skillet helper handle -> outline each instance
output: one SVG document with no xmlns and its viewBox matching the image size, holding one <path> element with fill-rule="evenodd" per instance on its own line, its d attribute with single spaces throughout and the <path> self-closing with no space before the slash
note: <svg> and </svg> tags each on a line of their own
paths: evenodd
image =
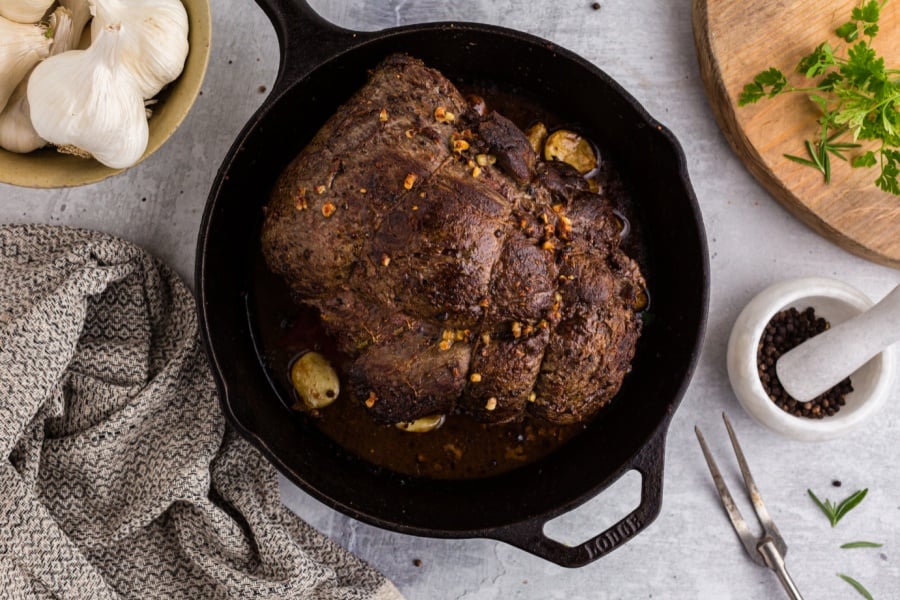
<svg viewBox="0 0 900 600">
<path fill-rule="evenodd" d="M 324 19 L 311 8 L 306 0 L 256 0 L 272 23 L 277 35 L 280 51 L 280 61 L 278 75 L 270 98 L 274 98 L 288 85 L 300 79 L 326 60 L 353 46 L 368 35 L 341 28 Z"/>
<path fill-rule="evenodd" d="M 561 543 L 546 536 L 542 530 L 550 519 L 538 519 L 516 524 L 497 532 L 492 536 L 532 554 L 565 567 L 581 567 L 598 559 L 614 550 L 638 534 L 656 518 L 661 510 L 664 467 L 666 430 L 662 427 L 654 437 L 632 460 L 623 473 L 636 469 L 642 476 L 640 504 L 637 508 L 603 532 L 580 544 L 573 546 Z"/>
</svg>

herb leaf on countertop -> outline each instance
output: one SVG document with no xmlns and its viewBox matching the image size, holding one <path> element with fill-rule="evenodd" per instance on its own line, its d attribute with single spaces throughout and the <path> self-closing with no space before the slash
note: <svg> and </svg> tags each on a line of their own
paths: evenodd
<svg viewBox="0 0 900 600">
<path fill-rule="evenodd" d="M 841 549 L 870 548 L 880 548 L 884 546 L 880 543 L 871 542 L 867 541 L 854 541 L 856 542 L 845 543 L 840 546 Z"/>
<path fill-rule="evenodd" d="M 868 600 L 874 600 L 874 599 L 870 592 L 859 582 L 853 578 L 844 574 L 839 573 L 836 575 L 849 584 L 862 596 Z"/>
<path fill-rule="evenodd" d="M 851 510 L 860 504 L 867 494 L 868 490 L 867 488 L 856 491 L 839 503 L 836 504 L 827 498 L 824 502 L 819 499 L 811 489 L 807 490 L 809 495 L 816 504 L 828 518 L 833 527 Z"/>
</svg>

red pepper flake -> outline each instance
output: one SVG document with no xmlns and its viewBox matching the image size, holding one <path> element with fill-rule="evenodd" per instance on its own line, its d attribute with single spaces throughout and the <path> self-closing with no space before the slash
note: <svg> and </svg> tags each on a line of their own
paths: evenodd
<svg viewBox="0 0 900 600">
<path fill-rule="evenodd" d="M 326 202 L 322 207 L 321 211 L 324 217 L 328 218 L 332 216 L 336 210 L 336 206 L 330 202 Z"/>
</svg>

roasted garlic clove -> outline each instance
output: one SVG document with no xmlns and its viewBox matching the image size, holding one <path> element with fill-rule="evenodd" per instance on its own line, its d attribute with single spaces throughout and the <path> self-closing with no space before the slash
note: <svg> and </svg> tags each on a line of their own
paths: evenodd
<svg viewBox="0 0 900 600">
<path fill-rule="evenodd" d="M 544 144 L 548 135 L 548 131 L 544 123 L 538 122 L 525 132 L 531 146 L 536 154 L 540 155 Z"/>
<path fill-rule="evenodd" d="M 597 156 L 591 143 L 584 137 L 570 130 L 560 129 L 549 135 L 544 146 L 543 155 L 546 160 L 556 160 L 567 163 L 580 173 L 585 174 L 597 168 L 598 164 Z"/>
<path fill-rule="evenodd" d="M 445 415 L 440 414 L 423 417 L 411 422 L 400 422 L 395 424 L 396 427 L 404 431 L 416 433 L 425 433 L 433 431 L 441 427 L 445 421 Z"/>
<path fill-rule="evenodd" d="M 326 407 L 336 400 L 340 391 L 340 383 L 336 372 L 328 360 L 320 354 L 315 352 L 307 352 L 301 356 L 293 363 L 290 374 L 293 387 L 309 409 L 318 409 Z"/>
<path fill-rule="evenodd" d="M 633 307 L 634 310 L 639 312 L 647 309 L 649 305 L 649 296 L 646 289 L 641 289 L 636 292 Z"/>
</svg>

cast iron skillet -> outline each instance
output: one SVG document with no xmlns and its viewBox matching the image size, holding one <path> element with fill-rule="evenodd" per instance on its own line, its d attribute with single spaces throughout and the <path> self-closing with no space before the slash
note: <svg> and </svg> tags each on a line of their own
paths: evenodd
<svg viewBox="0 0 900 600">
<path fill-rule="evenodd" d="M 232 425 L 258 448 L 287 477 L 316 498 L 350 516 L 381 527 L 409 534 L 450 538 L 486 537 L 503 541 L 566 567 L 582 566 L 617 548 L 647 526 L 661 511 L 665 433 L 694 369 L 705 325 L 708 293 L 708 259 L 700 212 L 688 179 L 683 153 L 673 135 L 652 119 L 628 93 L 595 66 L 545 40 L 507 29 L 471 23 L 435 23 L 365 33 L 342 30 L 323 20 L 302 0 L 257 0 L 274 24 L 281 48 L 280 72 L 270 96 L 240 134 L 221 167 L 209 196 L 199 236 L 196 277 L 202 337 L 213 366 L 224 412 Z M 541 461 L 499 476 L 469 481 L 436 481 L 400 476 L 346 455 L 318 431 L 289 416 L 278 396 L 284 392 L 269 375 L 258 340 L 254 304 L 265 305 L 265 293 L 253 292 L 259 256 L 259 236 L 263 206 L 276 177 L 338 106 L 366 81 L 366 71 L 394 51 L 404 51 L 439 69 L 453 81 L 491 81 L 501 88 L 539 97 L 548 109 L 586 127 L 603 148 L 607 148 L 633 196 L 647 248 L 646 264 L 654 318 L 645 325 L 631 373 L 613 404 L 580 435 Z M 567 546 L 543 535 L 544 523 L 592 498 L 631 469 L 642 474 L 641 505 L 613 526 L 578 546 Z"/>
</svg>

